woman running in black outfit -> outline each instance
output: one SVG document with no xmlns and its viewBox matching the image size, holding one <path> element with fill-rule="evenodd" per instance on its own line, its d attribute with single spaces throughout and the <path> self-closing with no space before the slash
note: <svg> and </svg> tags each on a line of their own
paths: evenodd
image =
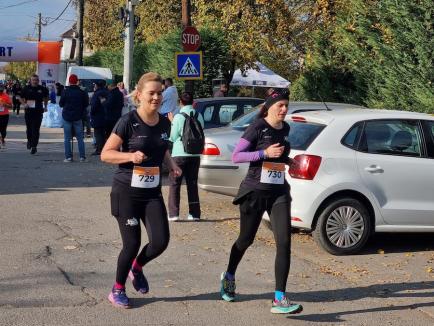
<svg viewBox="0 0 434 326">
<path fill-rule="evenodd" d="M 302 305 L 290 303 L 285 293 L 290 264 L 290 245 L 291 235 L 290 204 L 291 200 L 289 186 L 285 178 L 285 166 L 290 163 L 289 157 L 290 145 L 288 141 L 289 126 L 284 120 L 288 110 L 288 93 L 282 93 L 274 92 L 267 98 L 258 118 L 247 129 L 234 150 L 232 158 L 235 163 L 250 162 L 249 169 L 247 175 L 241 184 L 238 195 L 234 200 L 234 204 L 240 204 L 240 235 L 232 247 L 227 271 L 221 274 L 221 297 L 226 301 L 233 301 L 235 297 L 235 272 L 246 250 L 253 242 L 265 210 L 269 213 L 277 249 L 275 261 L 275 297 L 272 302 L 271 313 L 299 313 L 302 309 Z"/>
<path fill-rule="evenodd" d="M 158 256 L 167 248 L 169 241 L 169 229 L 166 209 L 161 192 L 161 172 L 163 159 L 174 176 L 180 176 L 182 172 L 171 158 L 168 149 L 171 122 L 158 113 L 162 100 L 162 79 L 157 73 L 147 73 L 140 78 L 134 98 L 139 104 L 138 109 L 130 112 L 119 119 L 105 145 L 101 154 L 102 161 L 113 164 L 119 164 L 119 168 L 116 172 L 113 181 L 111 196 L 111 212 L 117 219 L 123 243 L 123 247 L 118 258 L 116 281 L 108 298 L 115 307 L 130 308 L 129 300 L 125 292 L 125 286 L 126 280 L 129 276 L 136 291 L 144 294 L 149 291 L 148 283 L 142 271 L 143 266 Z M 149 242 L 139 254 L 141 242 L 141 232 L 140 221 L 142 221 L 148 234 Z"/>
</svg>

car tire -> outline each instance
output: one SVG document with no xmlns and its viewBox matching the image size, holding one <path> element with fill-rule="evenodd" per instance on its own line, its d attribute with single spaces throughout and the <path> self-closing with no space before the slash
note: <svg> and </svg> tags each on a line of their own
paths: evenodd
<svg viewBox="0 0 434 326">
<path fill-rule="evenodd" d="M 352 198 L 340 198 L 332 201 L 324 208 L 319 217 L 315 228 L 313 232 L 314 239 L 328 252 L 334 255 L 340 255 L 353 254 L 361 250 L 370 236 L 371 230 L 371 222 L 370 215 L 367 209 L 359 200 Z"/>
</svg>

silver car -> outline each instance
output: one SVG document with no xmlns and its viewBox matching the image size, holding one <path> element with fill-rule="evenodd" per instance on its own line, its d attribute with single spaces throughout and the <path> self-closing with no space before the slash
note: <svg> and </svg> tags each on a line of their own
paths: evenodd
<svg viewBox="0 0 434 326">
<path fill-rule="evenodd" d="M 229 126 L 216 129 L 209 129 L 205 131 L 205 147 L 199 171 L 199 187 L 208 191 L 231 196 L 236 196 L 241 182 L 247 173 L 248 163 L 238 164 L 234 164 L 231 159 L 232 153 L 237 143 L 244 131 L 257 116 L 260 105 L 231 123 Z M 360 106 L 337 103 L 305 102 L 290 102 L 289 105 L 288 115 L 295 113 L 302 112 L 322 110 L 331 110 L 355 108 L 363 108 Z"/>
<path fill-rule="evenodd" d="M 290 157 L 296 162 L 287 172 L 286 177 L 291 186 L 291 195 L 293 199 L 291 207 L 291 219 L 293 227 L 312 231 L 315 240 L 327 251 L 336 255 L 351 254 L 359 251 L 365 244 L 373 232 L 434 232 L 434 205 L 432 199 L 434 185 L 430 176 L 434 176 L 434 119 L 431 115 L 412 112 L 360 109 L 307 112 L 302 112 L 287 116 L 285 120 L 290 124 L 291 130 L 288 136 L 291 147 Z M 233 179 L 225 183 L 222 177 L 214 179 L 219 183 L 208 188 L 228 195 L 237 193 L 236 183 L 246 174 L 247 163 L 238 169 L 229 170 Z M 209 170 L 220 170 L 220 176 L 231 166 L 227 158 L 226 162 L 212 161 L 215 168 Z M 208 145 L 210 153 L 216 153 L 218 147 L 228 148 L 222 143 Z M 202 176 L 207 174 L 204 168 Z M 211 140 L 216 142 L 217 136 Z"/>
</svg>

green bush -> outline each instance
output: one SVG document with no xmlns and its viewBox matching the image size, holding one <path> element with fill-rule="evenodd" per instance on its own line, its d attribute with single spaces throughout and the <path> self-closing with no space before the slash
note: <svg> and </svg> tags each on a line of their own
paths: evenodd
<svg viewBox="0 0 434 326">
<path fill-rule="evenodd" d="M 388 0 L 367 2 L 362 0 L 348 0 L 335 7 L 335 16 L 333 22 L 312 34 L 312 45 L 308 48 L 305 72 L 292 84 L 292 96 L 297 99 L 317 100 L 320 94 L 326 100 L 361 104 L 375 108 L 399 109 L 434 113 L 434 95 L 432 82 L 434 78 L 433 61 L 433 50 L 434 46 L 432 17 L 434 8 L 433 2 L 428 0 L 410 1 L 402 1 Z"/>
</svg>

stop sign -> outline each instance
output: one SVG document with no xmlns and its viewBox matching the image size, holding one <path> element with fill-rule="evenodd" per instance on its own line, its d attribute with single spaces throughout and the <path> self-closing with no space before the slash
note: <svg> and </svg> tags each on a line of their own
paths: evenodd
<svg viewBox="0 0 434 326">
<path fill-rule="evenodd" d="M 184 51 L 189 52 L 195 51 L 199 48 L 201 44 L 201 40 L 200 35 L 196 28 L 191 26 L 187 26 L 182 32 L 181 36 L 181 40 L 183 48 Z"/>
</svg>

